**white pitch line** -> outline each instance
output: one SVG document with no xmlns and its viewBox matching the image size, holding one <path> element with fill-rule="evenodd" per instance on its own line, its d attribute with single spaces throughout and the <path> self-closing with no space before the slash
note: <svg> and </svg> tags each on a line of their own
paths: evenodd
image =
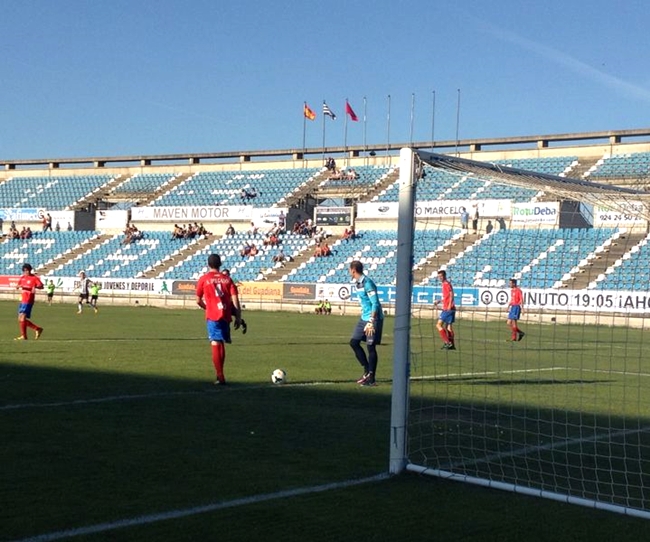
<svg viewBox="0 0 650 542">
<path fill-rule="evenodd" d="M 568 367 L 544 367 L 546 368 L 522 369 L 499 371 L 468 372 L 460 373 L 451 373 L 435 375 L 415 376 L 411 376 L 411 380 L 435 380 L 455 378 L 461 378 L 487 376 L 495 376 L 507 374 L 513 374 L 532 373 L 554 371 L 571 369 Z"/>
<path fill-rule="evenodd" d="M 17 540 L 12 542 L 48 542 L 66 538 L 100 533 L 130 527 L 136 527 L 157 522 L 180 518 L 242 506 L 262 503 L 273 500 L 324 492 L 336 489 L 341 489 L 388 479 L 390 475 L 386 473 L 381 473 L 370 477 L 301 488 L 251 496 L 227 501 L 218 502 L 186 509 L 179 509 L 120 520 L 47 533 Z"/>
<path fill-rule="evenodd" d="M 185 395 L 200 395 L 207 392 L 191 391 L 184 392 L 162 392 L 143 394 L 119 395 L 85 399 L 81 399 L 44 403 L 21 403 L 4 405 L 0 406 L 0 411 L 19 410 L 33 408 L 48 408 L 73 406 L 122 401 L 142 399 L 157 397 L 161 397 Z"/>
<path fill-rule="evenodd" d="M 614 432 L 606 432 L 579 438 L 567 439 L 551 443 L 523 448 L 506 452 L 492 454 L 481 458 L 474 459 L 467 461 L 460 461 L 441 467 L 440 470 L 451 471 L 461 467 L 474 466 L 479 464 L 486 463 L 510 457 L 515 457 L 526 456 L 532 453 L 553 450 L 560 448 L 564 448 L 583 443 L 597 442 L 606 439 L 612 439 L 630 435 L 650 432 L 650 426 L 640 427 L 641 428 L 621 430 Z"/>
<path fill-rule="evenodd" d="M 166 397 L 199 395 L 215 396 L 222 393 L 230 393 L 238 391 L 247 391 L 265 388 L 272 388 L 277 389 L 281 388 L 296 387 L 321 386 L 339 384 L 348 384 L 351 382 L 345 381 L 320 381 L 316 382 L 305 382 L 287 383 L 280 385 L 264 384 L 245 386 L 240 386 L 228 387 L 227 390 L 183 391 L 156 392 L 152 393 L 108 396 L 84 399 L 74 399 L 66 401 L 60 401 L 44 403 L 19 403 L 4 405 L 0 405 L 0 411 L 9 411 L 27 409 L 50 408 L 87 405 L 114 402 Z"/>
</svg>

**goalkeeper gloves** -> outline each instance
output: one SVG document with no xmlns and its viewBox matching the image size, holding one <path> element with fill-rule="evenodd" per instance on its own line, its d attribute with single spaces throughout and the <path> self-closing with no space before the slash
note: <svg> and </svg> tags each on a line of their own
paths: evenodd
<svg viewBox="0 0 650 542">
<path fill-rule="evenodd" d="M 366 337 L 370 337 L 374 336 L 375 332 L 375 327 L 373 323 L 369 322 L 365 325 L 364 329 L 364 333 Z"/>
</svg>

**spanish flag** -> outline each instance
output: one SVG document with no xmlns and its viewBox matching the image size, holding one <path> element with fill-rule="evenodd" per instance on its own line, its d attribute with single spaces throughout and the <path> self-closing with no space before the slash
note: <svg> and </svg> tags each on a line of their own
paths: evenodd
<svg viewBox="0 0 650 542">
<path fill-rule="evenodd" d="M 306 118 L 313 121 L 316 117 L 316 113 L 310 108 L 306 102 L 304 104 L 304 109 L 303 111 Z"/>
</svg>

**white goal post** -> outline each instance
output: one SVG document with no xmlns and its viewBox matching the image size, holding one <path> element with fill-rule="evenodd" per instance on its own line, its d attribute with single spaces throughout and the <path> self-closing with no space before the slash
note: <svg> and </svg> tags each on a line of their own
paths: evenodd
<svg viewBox="0 0 650 542">
<path fill-rule="evenodd" d="M 403 148 L 399 160 L 399 205 L 389 471 L 392 475 L 408 471 L 591 507 L 650 519 L 650 367 L 644 366 L 650 341 L 644 338 L 650 306 L 649 288 L 627 291 L 625 285 L 611 282 L 631 253 L 645 252 L 650 211 L 648 195 L 643 191 Z M 510 223 L 500 231 L 468 232 L 457 227 L 458 216 L 438 217 L 419 210 L 418 188 L 441 171 L 450 178 L 449 193 L 466 183 L 507 186 L 534 190 L 538 195 L 530 201 L 554 204 L 560 214 L 563 201 L 571 200 L 581 213 L 609 211 L 587 227 L 560 228 L 560 222 L 540 224 L 513 221 L 513 209 L 525 208 L 526 203 L 512 203 Z M 431 242 L 429 232 L 449 231 L 454 240 L 463 240 L 462 249 L 444 245 L 444 265 L 456 292 L 458 350 L 441 350 L 436 326 L 437 312 L 430 302 L 436 290 L 435 267 L 425 279 L 414 280 L 415 272 L 437 262 L 443 248 L 418 244 Z M 527 331 L 525 340 L 508 339 L 505 314 L 511 276 L 517 276 L 525 297 L 522 323 Z M 571 268 L 570 258 L 581 248 L 578 241 L 557 266 L 545 267 L 546 286 L 533 286 L 531 268 L 540 268 L 568 246 L 572 236 L 594 243 L 594 250 Z M 485 256 L 494 260 L 494 267 L 506 260 L 528 255 L 530 262 L 512 264 L 522 272 L 487 280 L 493 267 L 485 262 Z M 622 255 L 598 276 L 586 277 L 594 262 L 616 245 Z M 567 299 L 566 305 L 535 304 L 545 291 L 547 298 Z M 586 286 L 573 290 L 574 275 L 579 276 Z M 513 240 L 522 238 L 530 248 L 513 247 Z M 462 271 L 471 283 L 453 284 Z M 467 267 L 475 266 L 476 273 L 467 275 Z"/>
</svg>

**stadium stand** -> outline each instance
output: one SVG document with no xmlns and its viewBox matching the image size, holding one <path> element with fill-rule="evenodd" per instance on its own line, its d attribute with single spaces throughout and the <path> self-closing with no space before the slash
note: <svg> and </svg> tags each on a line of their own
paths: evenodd
<svg viewBox="0 0 650 542">
<path fill-rule="evenodd" d="M 75 203 L 96 193 L 114 177 L 107 175 L 85 175 L 81 176 L 24 177 L 13 177 L 0 184 L 0 200 L 2 208 L 44 208 L 52 210 L 70 209 Z"/>
<path fill-rule="evenodd" d="M 202 205 L 252 205 L 256 207 L 267 207 L 275 205 L 279 205 L 299 187 L 321 170 L 317 168 L 299 168 L 295 169 L 264 170 L 243 172 L 223 171 L 197 173 L 154 201 L 153 205 L 159 206 Z M 251 197 L 243 197 L 243 193 L 256 194 Z"/>
<path fill-rule="evenodd" d="M 606 155 L 597 162 L 589 171 L 585 173 L 585 177 L 595 178 L 593 179 L 614 178 L 618 179 L 627 178 L 638 178 L 642 177 L 647 178 L 650 174 L 650 152 L 644 153 L 629 153 L 613 155 Z"/>
<path fill-rule="evenodd" d="M 264 234 L 237 233 L 232 236 L 224 236 L 216 240 L 204 248 L 194 251 L 181 261 L 160 272 L 155 278 L 196 280 L 207 270 L 206 261 L 209 254 L 216 252 L 222 256 L 222 268 L 229 269 L 233 278 L 238 281 L 245 281 L 264 280 L 258 275 L 267 273 L 272 269 L 280 266 L 272 260 L 278 251 L 278 247 L 267 247 L 263 246 Z M 294 258 L 306 250 L 314 242 L 308 237 L 289 232 L 280 234 L 279 241 L 284 253 L 287 257 Z M 254 244 L 260 251 L 254 256 L 241 256 L 241 251 L 246 244 Z"/>
<path fill-rule="evenodd" d="M 143 232 L 143 238 L 124 245 L 124 235 L 120 234 L 111 237 L 96 247 L 88 250 L 72 259 L 66 263 L 59 266 L 52 272 L 52 276 L 76 276 L 80 270 L 85 270 L 89 276 L 97 278 L 141 278 L 145 272 L 158 265 L 168 258 L 198 241 L 198 239 L 172 240 L 170 232 L 152 231 Z"/>
<path fill-rule="evenodd" d="M 361 259 L 379 284 L 393 284 L 395 275 L 396 229 L 365 227 L 353 241 L 335 240 L 331 243 L 332 255 L 324 258 L 313 257 L 314 241 L 293 233 L 281 236 L 285 255 L 302 262 L 286 272 L 272 259 L 277 249 L 261 247 L 262 235 L 239 234 L 221 238 L 195 248 L 196 240 L 172 240 L 168 232 L 147 231 L 143 239 L 124 246 L 122 235 L 115 235 L 87 253 L 72 257 L 53 272 L 53 276 L 72 276 L 84 269 L 93 276 L 121 278 L 151 276 L 168 279 L 196 279 L 205 269 L 205 255 L 216 250 L 224 255 L 224 263 L 239 281 L 265 280 L 272 270 L 274 280 L 290 282 L 347 283 L 349 279 L 347 264 L 353 259 Z M 555 287 L 616 235 L 618 230 L 610 228 L 566 228 L 535 231 L 535 237 L 525 230 L 499 230 L 478 238 L 451 259 L 447 266 L 455 284 L 459 286 L 503 286 L 509 276 L 523 279 L 527 287 L 542 288 Z M 168 184 L 174 185 L 153 202 L 155 206 L 249 205 L 261 208 L 282 205 L 287 198 L 322 174 L 323 168 L 206 171 L 189 174 L 139 172 L 114 185 L 110 193 L 118 195 L 159 193 Z M 98 194 L 109 182 L 117 183 L 118 175 L 64 175 L 60 176 L 10 177 L 0 184 L 0 208 L 40 208 L 65 210 L 92 194 Z M 418 185 L 418 201 L 504 199 L 514 202 L 531 202 L 543 195 L 536 190 L 510 186 L 468 175 L 458 175 L 425 166 L 425 175 Z M 99 232 L 37 232 L 32 240 L 6 241 L 0 247 L 4 273 L 13 274 L 21 263 L 28 260 L 37 268 L 60 258 Z M 616 284 L 639 290 L 640 264 L 648 258 L 645 241 L 630 251 L 590 284 L 590 288 L 610 288 Z M 586 174 L 594 178 L 647 176 L 650 169 L 650 152 L 615 154 L 603 158 Z M 354 165 L 357 178 L 317 180 L 317 188 L 338 190 L 354 186 L 359 200 L 366 194 L 373 194 L 396 168 L 386 165 Z M 564 176 L 578 161 L 577 155 L 499 160 L 495 164 Z M 459 230 L 444 226 L 437 230 L 426 230 L 428 252 L 416 255 L 415 266 L 424 265 L 436 254 L 444 250 L 460 234 Z M 399 185 L 395 182 L 371 199 L 380 202 L 397 201 Z M 260 251 L 254 256 L 241 257 L 239 251 L 245 242 L 258 244 Z M 505 247 L 512 247 L 513 258 L 494 259 Z M 111 209 L 129 209 L 134 202 L 120 200 Z M 424 284 L 431 282 L 434 274 L 423 279 Z"/>
<path fill-rule="evenodd" d="M 632 246 L 630 250 L 617 260 L 593 281 L 586 287 L 590 289 L 611 290 L 621 289 L 623 290 L 642 291 L 647 291 L 650 280 L 650 267 L 647 265 L 650 260 L 650 254 L 649 235 L 636 245 Z"/>
<path fill-rule="evenodd" d="M 617 233 L 617 229 L 605 228 L 577 228 L 565 229 L 560 228 L 541 230 L 499 230 L 485 235 L 465 250 L 450 260 L 446 267 L 450 277 L 456 286 L 486 286 L 501 287 L 506 286 L 509 278 L 521 279 L 529 288 L 544 288 L 559 287 L 559 279 L 574 268 L 592 252 Z M 429 278 L 427 282 L 435 281 L 435 271 Z"/>
<path fill-rule="evenodd" d="M 63 231 L 59 232 L 53 231 L 46 232 L 34 232 L 32 239 L 18 239 L 12 240 L 8 239 L 0 244 L 0 274 L 17 275 L 21 273 L 22 264 L 28 262 L 37 270 L 57 259 L 63 258 L 66 253 L 70 253 L 75 249 L 82 246 L 84 242 L 97 236 L 100 232 L 92 231 Z"/>
</svg>

